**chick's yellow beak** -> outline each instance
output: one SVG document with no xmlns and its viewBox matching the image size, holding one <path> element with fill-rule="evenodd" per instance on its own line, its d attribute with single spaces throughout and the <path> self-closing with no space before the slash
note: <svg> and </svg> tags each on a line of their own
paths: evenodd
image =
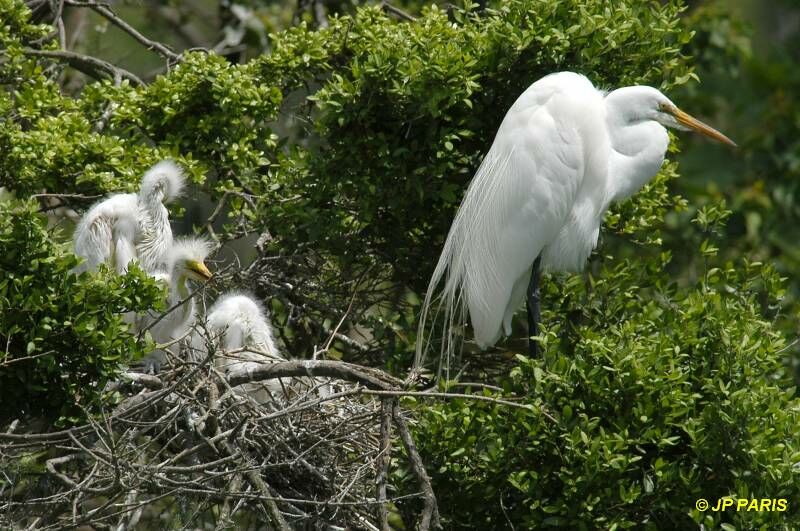
<svg viewBox="0 0 800 531">
<path fill-rule="evenodd" d="M 190 261 L 186 264 L 189 271 L 195 274 L 200 280 L 207 281 L 211 279 L 213 275 L 203 262 L 195 261 Z"/>
<path fill-rule="evenodd" d="M 703 135 L 723 143 L 736 147 L 738 145 L 725 135 L 717 130 L 681 110 L 676 107 L 673 107 L 668 110 L 680 124 Z"/>
</svg>

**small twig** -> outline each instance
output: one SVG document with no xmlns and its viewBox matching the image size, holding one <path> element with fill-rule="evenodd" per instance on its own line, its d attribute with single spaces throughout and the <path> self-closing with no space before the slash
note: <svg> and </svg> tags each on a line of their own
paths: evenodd
<svg viewBox="0 0 800 531">
<path fill-rule="evenodd" d="M 45 464 L 46 468 L 50 474 L 57 478 L 70 487 L 75 488 L 79 485 L 66 475 L 61 473 L 56 469 L 56 465 L 66 463 L 81 457 L 80 454 L 75 453 L 64 456 L 50 459 L 48 459 Z"/>
<path fill-rule="evenodd" d="M 49 349 L 48 351 L 28 356 L 20 357 L 13 357 L 10 359 L 4 358 L 0 363 L 0 367 L 7 367 L 15 363 L 33 360 L 45 356 L 53 355 L 55 351 Z"/>
<path fill-rule="evenodd" d="M 462 388 L 466 387 L 471 388 L 487 389 L 498 392 L 504 392 L 504 389 L 498 386 L 477 382 L 448 382 L 447 385 L 448 388 L 456 388 L 460 387 Z"/>
<path fill-rule="evenodd" d="M 59 40 L 59 45 L 61 49 L 66 49 L 66 35 L 65 26 L 60 14 L 57 20 L 56 24 Z M 63 7 L 63 2 L 59 4 Z"/>
<path fill-rule="evenodd" d="M 159 377 L 143 373 L 129 372 L 125 372 L 120 375 L 120 378 L 127 380 L 133 383 L 141 385 L 146 388 L 155 390 L 163 388 L 163 382 Z"/>
<path fill-rule="evenodd" d="M 205 284 L 201 284 L 196 288 L 185 298 L 179 301 L 169 308 L 153 321 L 139 331 L 138 340 L 144 338 L 144 333 L 151 329 L 159 323 L 170 314 L 189 302 L 194 296 L 205 288 Z M 170 345 L 175 342 L 170 342 L 165 345 Z"/>
<path fill-rule="evenodd" d="M 554 423 L 558 423 L 557 419 L 541 409 L 529 404 L 522 404 L 513 402 L 506 400 L 485 396 L 460 393 L 430 392 L 420 392 L 397 390 L 372 390 L 366 389 L 362 394 L 380 396 L 407 396 L 452 399 L 468 399 L 493 403 L 500 405 L 533 411 L 538 411 L 546 418 Z"/>
<path fill-rule="evenodd" d="M 231 506 L 232 496 L 226 496 L 220 509 L 216 530 L 221 530 L 231 525 L 230 517 L 231 515 Z M 242 479 L 241 474 L 236 473 L 233 477 L 230 483 L 230 491 L 236 491 L 240 490 Z"/>
<path fill-rule="evenodd" d="M 34 198 L 65 198 L 69 199 L 90 200 L 94 200 L 105 196 L 101 195 L 95 195 L 73 194 L 51 193 L 40 193 L 38 194 L 34 194 L 29 197 Z"/>
<path fill-rule="evenodd" d="M 368 352 L 371 350 L 370 347 L 365 344 L 353 339 L 348 336 L 341 333 L 336 332 L 325 327 L 323 327 L 324 332 L 332 335 L 332 337 L 348 346 L 353 348 L 361 352 Z"/>
<path fill-rule="evenodd" d="M 213 225 L 223 210 L 226 205 L 230 193 L 229 191 L 225 191 L 222 196 L 219 200 L 213 212 L 208 218 L 206 225 L 206 229 L 212 236 L 215 240 L 219 240 L 213 228 Z"/>
<path fill-rule="evenodd" d="M 380 370 L 343 362 L 324 360 L 291 360 L 264 364 L 255 368 L 238 368 L 230 371 L 226 378 L 232 387 L 247 383 L 284 377 L 319 376 L 337 378 L 361 384 L 371 389 L 390 390 L 399 388 L 402 382 Z M 251 352 L 257 352 L 252 349 L 247 350 Z M 237 352 L 232 349 L 231 353 Z"/>
<path fill-rule="evenodd" d="M 248 470 L 245 474 L 248 479 L 263 495 L 261 499 L 265 507 L 267 513 L 270 517 L 273 525 L 281 531 L 291 531 L 277 506 L 274 495 L 269 487 L 261 477 L 257 470 Z M 223 443 L 230 454 L 239 456 L 245 462 L 249 461 L 247 457 L 244 453 L 241 448 L 235 446 L 227 440 L 223 440 Z"/>
<path fill-rule="evenodd" d="M 349 302 L 348 306 L 334 329 L 329 338 L 322 352 L 327 352 L 335 337 L 339 334 L 339 330 L 350 312 L 354 303 L 358 290 L 354 289 L 353 293 Z M 317 353 L 315 351 L 315 358 Z M 369 270 L 365 270 L 365 272 Z"/>
</svg>

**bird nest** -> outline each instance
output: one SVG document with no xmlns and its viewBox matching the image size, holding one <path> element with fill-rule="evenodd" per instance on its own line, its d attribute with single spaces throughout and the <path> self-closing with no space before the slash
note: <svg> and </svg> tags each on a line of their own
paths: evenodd
<svg viewBox="0 0 800 531">
<path fill-rule="evenodd" d="M 386 529 L 401 500 L 421 498 L 410 507 L 422 507 L 418 523 L 423 530 L 438 523 L 435 497 L 398 402 L 401 383 L 381 371 L 336 361 L 281 361 L 246 367 L 223 374 L 209 356 L 195 361 L 184 353 L 157 376 L 129 372 L 109 388 L 116 405 L 90 417 L 88 423 L 58 432 L 38 433 L 15 422 L 0 434 L 0 527 L 48 529 L 83 526 L 100 529 L 167 528 L 221 529 L 230 527 L 290 529 Z M 419 486 L 402 497 L 390 482 L 394 468 L 409 471 Z"/>
</svg>

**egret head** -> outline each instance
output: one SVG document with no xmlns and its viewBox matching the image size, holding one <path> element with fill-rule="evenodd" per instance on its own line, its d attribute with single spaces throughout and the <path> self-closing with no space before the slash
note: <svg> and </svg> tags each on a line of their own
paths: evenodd
<svg viewBox="0 0 800 531">
<path fill-rule="evenodd" d="M 732 140 L 722 133 L 681 110 L 661 92 L 652 87 L 641 86 L 629 88 L 637 89 L 631 103 L 641 112 L 644 117 L 651 119 L 666 127 L 686 131 L 694 131 L 715 140 L 733 146 L 737 146 Z"/>
<path fill-rule="evenodd" d="M 609 116 L 613 119 L 618 118 L 628 123 L 651 119 L 665 127 L 687 131 L 694 131 L 720 142 L 733 146 L 737 146 L 734 142 L 722 133 L 679 109 L 673 102 L 657 89 L 647 86 L 630 86 L 613 91 L 607 95 L 607 102 L 611 103 L 609 113 L 617 113 L 621 116 Z"/>
<path fill-rule="evenodd" d="M 212 274 L 208 269 L 204 262 L 211 250 L 211 243 L 202 238 L 192 237 L 181 238 L 176 239 L 170 254 L 170 268 L 172 272 L 172 278 L 178 278 L 185 277 L 196 281 L 203 282 L 210 280 Z"/>
</svg>

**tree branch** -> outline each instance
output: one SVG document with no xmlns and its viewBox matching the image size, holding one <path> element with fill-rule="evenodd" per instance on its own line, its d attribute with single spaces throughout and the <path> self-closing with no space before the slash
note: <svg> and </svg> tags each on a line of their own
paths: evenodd
<svg viewBox="0 0 800 531">
<path fill-rule="evenodd" d="M 380 7 L 386 12 L 394 15 L 404 20 L 412 22 L 416 21 L 416 18 L 408 13 L 384 0 L 381 2 Z"/>
<path fill-rule="evenodd" d="M 111 9 L 105 5 L 99 3 L 69 0 L 64 0 L 67 5 L 90 8 L 130 35 L 147 49 L 152 50 L 161 55 L 169 61 L 177 63 L 180 59 L 180 55 L 175 53 L 163 44 L 148 38 L 119 17 L 115 15 Z"/>
<path fill-rule="evenodd" d="M 305 360 L 293 360 L 270 363 L 266 363 L 256 368 L 243 367 L 232 370 L 227 374 L 227 382 L 234 387 L 242 384 L 285 377 L 326 377 L 337 378 L 352 382 L 359 383 L 370 389 L 385 390 L 391 390 L 398 389 L 402 385 L 401 381 L 379 370 L 339 361 Z"/>
<path fill-rule="evenodd" d="M 391 453 L 391 428 L 392 410 L 395 399 L 385 399 L 381 401 L 381 414 L 380 443 L 379 452 L 377 457 L 376 488 L 376 498 L 379 503 L 377 508 L 381 531 L 390 531 L 388 516 L 387 497 L 387 482 Z"/>
<path fill-rule="evenodd" d="M 43 57 L 60 60 L 65 62 L 77 70 L 87 75 L 96 79 L 102 79 L 101 73 L 106 73 L 112 78 L 120 77 L 128 80 L 138 85 L 145 85 L 136 75 L 105 61 L 94 57 L 73 52 L 60 50 L 38 50 L 30 48 L 23 48 L 24 55 Z"/>
<path fill-rule="evenodd" d="M 432 527 L 435 529 L 441 528 L 437 502 L 430 480 L 407 425 L 402 417 L 398 403 L 393 401 L 392 406 L 392 415 L 399 432 L 408 456 L 413 472 L 421 486 L 424 500 L 424 507 L 420 519 L 418 527 L 419 531 L 426 531 Z"/>
</svg>

